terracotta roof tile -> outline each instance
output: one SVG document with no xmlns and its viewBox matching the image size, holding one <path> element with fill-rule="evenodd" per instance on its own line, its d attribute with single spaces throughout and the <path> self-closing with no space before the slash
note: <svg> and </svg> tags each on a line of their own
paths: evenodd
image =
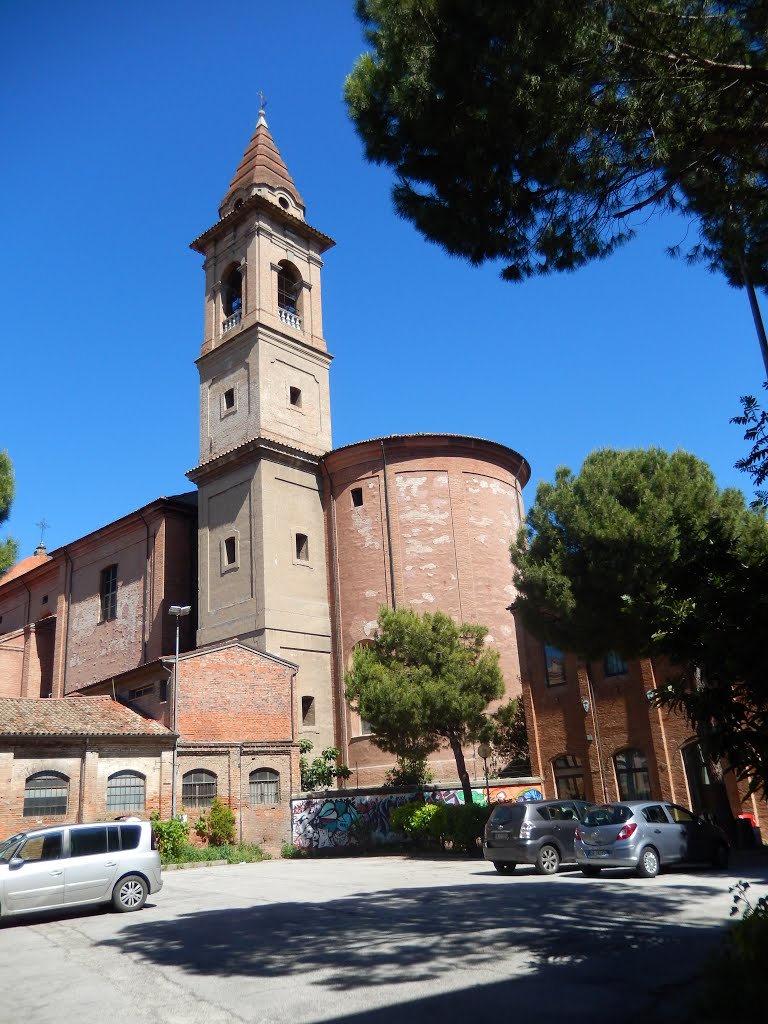
<svg viewBox="0 0 768 1024">
<path fill-rule="evenodd" d="M 261 112 L 260 117 L 255 131 L 239 165 L 222 205 L 226 203 L 227 198 L 236 190 L 243 187 L 265 185 L 271 189 L 284 189 L 291 195 L 299 206 L 303 208 L 304 204 L 296 186 L 279 152 Z"/>
<path fill-rule="evenodd" d="M 39 566 L 51 560 L 49 553 L 44 555 L 33 555 L 21 560 L 8 569 L 6 573 L 0 577 L 0 585 L 11 581 Z"/>
<path fill-rule="evenodd" d="M 12 698 L 0 697 L 0 736 L 159 736 L 172 737 L 172 733 L 158 722 L 145 718 L 107 696 L 74 696 L 63 698 Z"/>
</svg>

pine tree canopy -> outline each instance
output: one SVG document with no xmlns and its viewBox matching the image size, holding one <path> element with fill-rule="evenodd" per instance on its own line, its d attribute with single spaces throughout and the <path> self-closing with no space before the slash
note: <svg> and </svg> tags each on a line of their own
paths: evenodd
<svg viewBox="0 0 768 1024">
<path fill-rule="evenodd" d="M 409 609 L 383 609 L 379 612 L 377 633 L 372 645 L 355 648 L 352 667 L 345 675 L 346 699 L 352 708 L 372 725 L 376 744 L 384 750 L 412 760 L 424 759 L 446 742 L 451 746 L 467 803 L 472 801 L 471 788 L 461 749 L 463 744 L 476 737 L 485 726 L 485 711 L 490 702 L 503 696 L 504 688 L 497 652 L 486 645 L 487 628 L 467 623 L 460 626 L 442 612 L 420 615 Z"/>
<path fill-rule="evenodd" d="M 9 455 L 4 451 L 0 451 L 0 525 L 7 521 L 14 495 L 14 481 L 13 468 Z M 0 541 L 0 576 L 16 561 L 18 550 L 17 542 L 8 535 L 4 541 Z"/>
<path fill-rule="evenodd" d="M 600 450 L 587 457 L 578 476 L 565 467 L 558 469 L 554 484 L 542 483 L 512 552 L 518 592 L 514 610 L 535 637 L 595 661 L 613 650 L 624 657 L 663 656 L 677 664 L 657 692 L 658 701 L 678 707 L 707 739 L 713 754 L 726 757 L 738 774 L 755 782 L 768 780 L 768 673 L 765 668 L 764 639 L 768 632 L 768 526 L 763 512 L 749 510 L 739 490 L 719 490 L 707 465 L 686 452 Z M 689 669 L 694 669 L 704 685 L 691 688 Z"/>
<path fill-rule="evenodd" d="M 612 253 L 654 209 L 678 209 L 696 221 L 700 238 L 685 254 L 724 274 L 731 284 L 743 284 L 742 261 L 754 285 L 768 286 L 768 4 L 760 0 L 720 3 L 709 0 L 429 0 L 357 0 L 357 12 L 371 47 L 357 62 L 345 85 L 346 102 L 369 159 L 392 167 L 398 177 L 393 193 L 396 210 L 431 240 L 474 263 L 503 261 L 502 277 L 511 281 L 574 268 Z"/>
</svg>

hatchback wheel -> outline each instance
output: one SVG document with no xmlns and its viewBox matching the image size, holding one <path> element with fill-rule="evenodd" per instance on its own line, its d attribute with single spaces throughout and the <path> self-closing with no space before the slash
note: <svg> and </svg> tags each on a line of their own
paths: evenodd
<svg viewBox="0 0 768 1024">
<path fill-rule="evenodd" d="M 640 877 L 647 878 L 655 877 L 659 873 L 660 865 L 659 857 L 657 851 L 652 847 L 646 847 L 642 852 L 640 859 L 637 866 L 637 873 Z"/>
<path fill-rule="evenodd" d="M 728 867 L 730 850 L 725 843 L 719 843 L 714 850 L 712 858 L 712 865 L 717 869 L 724 869 Z"/>
<path fill-rule="evenodd" d="M 503 874 L 509 874 L 515 871 L 516 866 L 516 862 L 503 862 L 497 861 L 493 863 L 496 871 Z"/>
<path fill-rule="evenodd" d="M 550 845 L 545 845 L 539 851 L 535 863 L 535 868 L 538 874 L 553 874 L 557 872 L 560 864 L 560 856 L 556 848 Z"/>
<path fill-rule="evenodd" d="M 112 902 L 115 909 L 121 912 L 130 912 L 140 910 L 146 901 L 148 891 L 147 884 L 140 875 L 127 875 L 118 882 L 113 891 Z"/>
</svg>

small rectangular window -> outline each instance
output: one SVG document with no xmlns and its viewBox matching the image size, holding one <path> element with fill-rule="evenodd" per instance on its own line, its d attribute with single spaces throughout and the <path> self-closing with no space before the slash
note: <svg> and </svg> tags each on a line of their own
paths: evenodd
<svg viewBox="0 0 768 1024">
<path fill-rule="evenodd" d="M 604 675 L 608 677 L 619 675 L 623 675 L 627 673 L 627 664 L 615 651 L 610 651 L 604 660 Z"/>
<path fill-rule="evenodd" d="M 291 406 L 297 408 L 301 408 L 302 404 L 302 392 L 298 387 L 291 386 L 289 390 L 289 398 Z"/>
<path fill-rule="evenodd" d="M 235 405 L 235 392 L 234 388 L 230 388 L 224 391 L 224 404 L 225 410 L 230 410 L 234 409 Z"/>
<path fill-rule="evenodd" d="M 351 489 L 352 507 L 359 507 L 363 506 L 363 491 L 361 487 L 357 487 Z"/>
<path fill-rule="evenodd" d="M 100 614 L 99 621 L 104 621 L 116 618 L 117 603 L 116 599 L 117 595 L 117 564 L 112 564 L 101 571 L 100 588 Z"/>
<path fill-rule="evenodd" d="M 168 697 L 168 680 L 163 680 L 160 682 L 159 699 L 160 703 L 167 703 Z"/>
<path fill-rule="evenodd" d="M 545 645 L 544 650 L 545 660 L 546 682 L 548 686 L 562 685 L 566 682 L 565 671 L 565 657 L 563 652 L 558 648 L 551 645 Z"/>
<path fill-rule="evenodd" d="M 295 543 L 296 559 L 300 561 L 308 561 L 309 559 L 308 536 L 301 533 L 296 533 L 295 538 Z"/>
<path fill-rule="evenodd" d="M 40 602 L 44 605 L 48 604 L 48 594 L 44 594 Z"/>
<path fill-rule="evenodd" d="M 228 566 L 236 564 L 236 539 L 233 535 L 232 537 L 227 537 L 224 542 L 225 552 L 225 564 Z"/>
<path fill-rule="evenodd" d="M 302 696 L 302 724 L 306 726 L 315 726 L 315 698 L 312 696 Z"/>
<path fill-rule="evenodd" d="M 154 684 L 150 684 L 128 690 L 127 699 L 131 701 L 154 694 Z"/>
</svg>

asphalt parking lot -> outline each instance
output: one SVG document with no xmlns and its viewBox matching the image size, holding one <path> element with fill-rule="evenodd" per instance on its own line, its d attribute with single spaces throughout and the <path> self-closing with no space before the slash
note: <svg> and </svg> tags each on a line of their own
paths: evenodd
<svg viewBox="0 0 768 1024">
<path fill-rule="evenodd" d="M 512 876 L 500 876 L 484 861 L 390 857 L 281 861 L 165 873 L 164 887 L 140 913 L 120 915 L 104 909 L 4 922 L 0 930 L 0 973 L 5 1011 L 26 1024 L 117 1021 L 121 1024 L 227 1024 L 231 1022 L 321 1022 L 391 1024 L 464 1020 L 477 1024 L 514 1020 L 557 1021 L 686 1021 L 688 997 L 707 951 L 715 946 L 729 918 L 729 885 L 740 878 L 750 880 L 759 895 L 768 890 L 768 857 L 737 858 L 728 871 L 670 872 L 645 881 L 614 871 L 592 880 L 571 869 L 549 878 L 522 867 Z"/>
</svg>

